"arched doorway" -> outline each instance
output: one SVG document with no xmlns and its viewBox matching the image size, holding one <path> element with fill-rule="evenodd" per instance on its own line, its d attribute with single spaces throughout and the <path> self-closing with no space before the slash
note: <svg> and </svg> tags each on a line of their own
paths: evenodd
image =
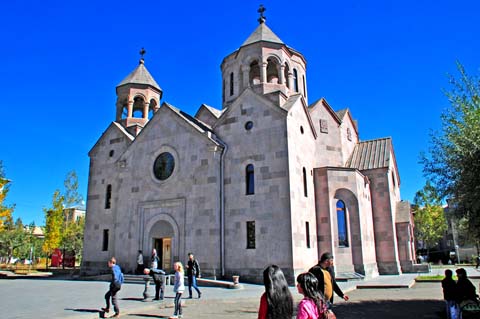
<svg viewBox="0 0 480 319">
<path fill-rule="evenodd" d="M 156 248 L 158 256 L 160 260 L 158 267 L 166 271 L 173 270 L 172 259 L 172 245 L 175 232 L 173 227 L 168 221 L 164 220 L 158 220 L 151 228 L 149 234 L 149 240 L 151 243 L 151 249 Z"/>
</svg>

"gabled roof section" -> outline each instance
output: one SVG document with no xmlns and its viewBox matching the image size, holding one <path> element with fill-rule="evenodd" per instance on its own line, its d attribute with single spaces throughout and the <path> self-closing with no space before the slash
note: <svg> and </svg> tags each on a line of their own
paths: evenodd
<svg viewBox="0 0 480 319">
<path fill-rule="evenodd" d="M 88 153 L 89 157 L 90 155 L 90 154 L 96 147 L 110 129 L 113 127 L 117 129 L 123 134 L 130 140 L 130 142 L 134 140 L 136 138 L 128 132 L 122 125 L 116 122 L 112 122 L 102 134 L 95 144 L 90 150 Z"/>
<path fill-rule="evenodd" d="M 381 168 L 388 168 L 391 158 L 391 154 L 393 154 L 393 150 L 392 141 L 390 137 L 386 137 L 388 138 L 383 138 L 360 142 L 356 145 L 353 151 L 351 156 L 348 160 L 345 166 L 349 168 L 355 168 L 361 171 L 365 170 Z"/>
<path fill-rule="evenodd" d="M 225 110 L 226 109 L 220 110 L 216 109 L 213 107 L 209 106 L 205 104 L 202 104 L 199 109 L 195 115 L 195 119 L 199 113 L 202 109 L 203 108 L 209 111 L 212 115 L 218 119 L 223 113 Z"/>
<path fill-rule="evenodd" d="M 151 75 L 144 65 L 143 59 L 141 59 L 139 65 L 125 78 L 117 85 L 117 88 L 124 85 L 131 84 L 140 84 L 149 85 L 156 89 L 160 91 L 162 91 L 160 87 Z"/>
<path fill-rule="evenodd" d="M 213 133 L 212 129 L 206 124 L 192 116 L 177 108 L 172 105 L 165 102 L 164 102 L 162 106 L 166 106 L 173 111 L 189 124 L 202 133 L 204 133 L 208 132 Z"/>
<path fill-rule="evenodd" d="M 309 112 L 313 112 L 316 109 L 318 105 L 322 105 L 340 125 L 341 121 L 341 119 L 338 115 L 328 103 L 325 98 L 322 97 L 322 98 L 318 100 L 311 104 L 308 108 Z"/>
<path fill-rule="evenodd" d="M 313 122 L 311 118 L 310 113 L 306 104 L 305 100 L 301 94 L 299 93 L 300 94 L 291 95 L 288 99 L 281 107 L 281 108 L 286 110 L 288 112 L 299 100 L 302 105 L 303 110 L 304 110 L 312 132 L 315 139 L 317 138 L 317 133 L 314 127 Z"/>
<path fill-rule="evenodd" d="M 348 108 L 337 111 L 336 113 L 341 120 L 343 122 L 346 115 L 348 115 L 349 118 L 352 123 L 355 130 L 358 136 L 358 121 L 353 119 L 350 111 Z"/>
<path fill-rule="evenodd" d="M 241 46 L 241 47 L 254 43 L 262 41 L 284 44 L 282 40 L 275 34 L 273 32 L 265 23 L 260 23 L 259 25 L 254 31 Z"/>
</svg>

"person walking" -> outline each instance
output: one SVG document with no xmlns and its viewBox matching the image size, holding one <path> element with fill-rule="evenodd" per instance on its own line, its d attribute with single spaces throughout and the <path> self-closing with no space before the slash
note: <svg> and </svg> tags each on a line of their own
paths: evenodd
<svg viewBox="0 0 480 319">
<path fill-rule="evenodd" d="M 117 294 L 120 290 L 124 280 L 123 274 L 120 267 L 116 263 L 115 257 L 111 257 L 108 263 L 108 267 L 111 268 L 112 276 L 110 284 L 109 289 L 105 295 L 106 307 L 101 309 L 107 314 L 110 310 L 110 298 L 114 308 L 114 312 L 113 318 L 118 318 L 120 315 L 120 311 L 117 300 Z"/>
<path fill-rule="evenodd" d="M 138 250 L 137 261 L 137 266 L 136 273 L 138 274 L 142 274 L 145 267 L 144 268 L 144 264 L 143 251 L 142 250 Z"/>
<path fill-rule="evenodd" d="M 198 287 L 197 284 L 197 278 L 200 277 L 200 267 L 198 262 L 194 257 L 193 253 L 188 253 L 188 258 L 187 267 L 188 288 L 189 292 L 189 299 L 193 298 L 192 297 L 192 286 L 197 291 L 199 300 L 201 297 L 201 292 Z"/>
<path fill-rule="evenodd" d="M 175 277 L 174 292 L 176 293 L 174 301 L 175 308 L 173 316 L 170 317 L 170 319 L 180 318 L 184 317 L 182 316 L 181 297 L 185 289 L 184 282 L 184 273 L 183 266 L 181 262 L 175 262 L 174 267 L 175 273 Z"/>
<path fill-rule="evenodd" d="M 303 273 L 297 276 L 297 288 L 298 292 L 304 296 L 298 305 L 296 319 L 312 319 L 325 318 L 328 311 L 326 301 L 323 295 L 318 289 L 318 281 L 316 277 L 311 273 L 307 272 L 308 273 Z"/>
<path fill-rule="evenodd" d="M 443 291 L 444 301 L 445 299 L 446 307 L 447 319 L 458 319 L 458 313 L 459 309 L 455 299 L 456 299 L 456 282 L 452 279 L 453 273 L 449 268 L 445 272 L 445 278 L 441 282 L 442 287 Z"/>
<path fill-rule="evenodd" d="M 152 278 L 155 284 L 155 296 L 153 300 L 163 300 L 164 298 L 165 282 L 165 271 L 164 271 L 160 269 L 151 269 L 145 268 L 144 270 L 144 274 L 146 275 L 150 275 Z M 147 296 L 148 295 L 143 296 L 146 298 Z"/>
<path fill-rule="evenodd" d="M 334 257 L 328 251 L 322 254 L 320 259 L 317 265 L 313 266 L 309 271 L 310 273 L 314 274 L 318 281 L 318 288 L 325 297 L 328 303 L 329 309 L 333 303 L 333 291 L 340 297 L 346 301 L 350 300 L 348 296 L 342 292 L 335 279 L 335 275 L 333 269 L 333 261 Z"/>
<path fill-rule="evenodd" d="M 157 254 L 157 252 L 155 248 L 152 249 L 151 262 L 151 266 L 150 268 L 155 269 L 159 268 L 158 267 L 159 258 Z"/>
<path fill-rule="evenodd" d="M 293 315 L 293 298 L 289 289 L 288 284 L 282 271 L 277 265 L 271 265 L 264 270 L 263 275 L 265 290 L 260 299 L 260 304 L 258 314 L 258 319 L 265 319 L 269 318 L 282 319 L 291 319 Z"/>
</svg>

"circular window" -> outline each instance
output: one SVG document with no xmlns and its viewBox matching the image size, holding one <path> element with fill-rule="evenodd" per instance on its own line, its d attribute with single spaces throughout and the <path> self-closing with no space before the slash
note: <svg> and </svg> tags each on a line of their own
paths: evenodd
<svg viewBox="0 0 480 319">
<path fill-rule="evenodd" d="M 247 130 L 251 130 L 253 127 L 253 122 L 251 121 L 249 121 L 245 123 L 245 129 Z"/>
<path fill-rule="evenodd" d="M 114 150 L 110 150 L 109 155 L 109 157 L 113 157 L 114 154 Z"/>
<path fill-rule="evenodd" d="M 167 179 L 172 175 L 175 165 L 175 161 L 173 155 L 167 152 L 164 152 L 159 155 L 154 162 L 153 171 L 156 178 L 162 181 Z"/>
<path fill-rule="evenodd" d="M 301 135 L 302 134 L 304 134 L 304 131 L 303 126 L 300 126 Z"/>
</svg>

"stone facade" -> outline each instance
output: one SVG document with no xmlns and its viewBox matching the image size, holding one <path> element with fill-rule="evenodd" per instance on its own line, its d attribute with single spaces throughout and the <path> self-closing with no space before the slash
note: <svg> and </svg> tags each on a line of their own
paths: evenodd
<svg viewBox="0 0 480 319">
<path fill-rule="evenodd" d="M 222 62 L 223 104 L 221 110 L 202 104 L 194 117 L 166 103 L 160 104 L 162 91 L 145 67 L 142 59 L 138 67 L 117 86 L 116 120 L 104 132 L 90 152 L 90 169 L 82 271 L 87 274 L 101 272 L 108 258 L 114 255 L 126 271 L 134 271 L 137 250 L 142 249 L 147 259 L 152 248 L 156 248 L 161 258 L 160 267 L 170 271 L 175 260 L 185 261 L 188 252 L 194 252 L 198 258 L 204 273 L 224 277 L 240 275 L 243 281 L 262 282 L 262 270 L 271 263 L 280 266 L 292 284 L 297 274 L 307 270 L 317 262 L 321 252 L 330 251 L 335 255 L 337 273 L 359 273 L 369 277 L 384 274 L 398 274 L 416 260 L 409 243 L 413 243 L 412 220 L 403 218 L 397 224 L 396 211 L 400 198 L 399 187 L 400 181 L 390 138 L 360 142 L 357 124 L 348 110 L 334 111 L 323 98 L 308 106 L 305 58 L 298 52 L 287 46 L 262 22 L 239 49 L 226 57 Z M 409 217 L 409 208 L 404 205 L 401 211 Z"/>
</svg>

